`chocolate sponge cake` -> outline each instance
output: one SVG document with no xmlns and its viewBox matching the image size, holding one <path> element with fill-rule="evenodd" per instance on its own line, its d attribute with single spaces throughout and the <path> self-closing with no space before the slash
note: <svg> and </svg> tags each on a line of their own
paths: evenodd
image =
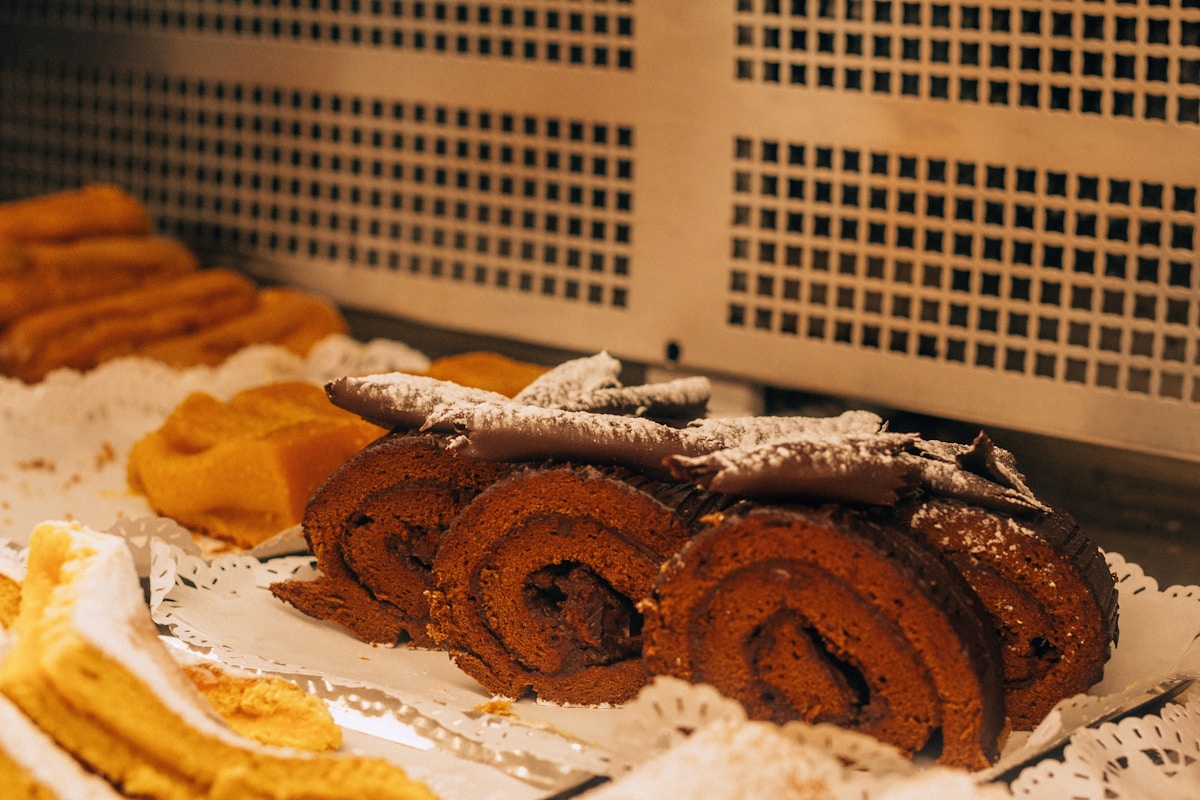
<svg viewBox="0 0 1200 800">
<path fill-rule="evenodd" d="M 970 587 L 933 552 L 897 530 L 873 524 L 864 515 L 838 507 L 771 506 L 745 503 L 717 516 L 664 566 L 646 608 L 645 663 L 651 672 L 709 684 L 741 702 L 752 717 L 776 721 L 828 722 L 869 733 L 912 754 L 940 740 L 941 763 L 979 769 L 996 759 L 1005 722 L 999 647 L 985 613 Z"/>
<path fill-rule="evenodd" d="M 433 563 L 438 592 L 434 595 L 434 633 L 459 666 L 492 693 L 517 698 L 532 690 L 540 699 L 563 703 L 592 705 L 628 701 L 648 679 L 642 660 L 642 616 L 636 604 L 647 596 L 661 564 L 691 535 L 684 518 L 700 513 L 708 496 L 694 489 L 656 482 L 620 468 L 561 465 L 520 471 L 485 490 L 455 518 Z"/>
<path fill-rule="evenodd" d="M 308 502 L 302 527 L 322 574 L 314 580 L 293 580 L 272 584 L 273 594 L 311 616 L 341 624 L 365 642 L 391 644 L 406 639 L 419 646 L 433 645 L 427 631 L 429 603 L 425 593 L 433 588 L 430 570 L 443 533 L 459 510 L 477 493 L 513 468 L 508 464 L 460 459 L 446 449 L 444 435 L 394 432 L 367 446 L 329 477 Z"/>
<path fill-rule="evenodd" d="M 1035 727 L 1059 700 L 1083 692 L 1100 680 L 1117 628 L 1117 591 L 1103 555 L 1068 514 L 1058 511 L 1021 515 L 997 513 L 957 500 L 935 499 L 902 505 L 894 514 L 899 523 L 934 547 L 967 579 L 988 610 L 1002 645 L 1007 712 L 1015 729 Z"/>
<path fill-rule="evenodd" d="M 395 373 L 338 379 L 325 386 L 331 404 L 391 430 L 340 467 L 309 499 L 302 525 L 321 574 L 314 580 L 291 580 L 274 584 L 270 591 L 306 614 L 340 624 L 365 642 L 389 644 L 406 640 L 418 646 L 431 647 L 427 593 L 435 588 L 429 571 L 443 535 L 460 509 L 485 487 L 517 468 L 514 459 L 475 459 L 454 451 L 455 426 L 433 418 L 441 409 L 495 405 L 602 408 L 610 412 L 662 416 L 701 414 L 708 397 L 708 381 L 693 379 L 630 387 L 619 384 L 620 362 L 605 353 L 566 362 L 550 370 L 484 353 L 435 361 L 430 375 Z M 496 389 L 518 393 L 513 400 Z M 658 429 L 667 427 L 643 420 Z"/>
</svg>

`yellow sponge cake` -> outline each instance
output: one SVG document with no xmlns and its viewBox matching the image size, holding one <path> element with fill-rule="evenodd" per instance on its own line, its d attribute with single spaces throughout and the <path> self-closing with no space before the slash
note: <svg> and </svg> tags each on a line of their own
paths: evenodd
<svg viewBox="0 0 1200 800">
<path fill-rule="evenodd" d="M 9 701 L 0 695 L 0 794 L 11 800 L 119 800 L 120 796 L 108 783 L 85 770 Z"/>
<path fill-rule="evenodd" d="M 16 641 L 0 668 L 0 690 L 63 749 L 128 795 L 151 798 L 302 798 L 311 799 L 351 797 L 422 799 L 433 797 L 425 786 L 410 779 L 399 767 L 377 758 L 319 754 L 260 745 L 235 733 L 226 726 L 159 640 L 147 610 L 131 556 L 123 540 L 74 523 L 50 522 L 39 525 L 32 534 L 20 610 L 14 628 Z"/>
<path fill-rule="evenodd" d="M 192 683 L 211 704 L 227 725 L 239 734 L 262 744 L 320 752 L 339 749 L 342 744 L 342 731 L 323 702 L 291 682 L 277 678 L 233 671 L 217 664 L 199 662 L 182 664 L 185 673 Z"/>
<path fill-rule="evenodd" d="M 24 565 L 14 559 L 7 557 L 4 553 L 0 553 L 0 628 L 6 628 L 12 625 L 15 619 L 19 608 L 21 585 L 25 571 Z"/>
</svg>

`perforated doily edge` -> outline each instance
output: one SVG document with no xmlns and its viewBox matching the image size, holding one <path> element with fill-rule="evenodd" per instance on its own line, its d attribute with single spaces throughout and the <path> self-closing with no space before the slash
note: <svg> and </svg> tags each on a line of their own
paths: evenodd
<svg viewBox="0 0 1200 800">
<path fill-rule="evenodd" d="M 650 760 L 668 752 L 699 728 L 719 719 L 724 724 L 740 724 L 746 721 L 740 706 L 709 687 L 658 679 L 623 709 L 618 723 L 588 758 L 579 759 L 577 766 L 618 776 L 632 772 Z M 843 780 L 865 784 L 858 787 L 866 800 L 873 796 L 869 783 L 881 787 L 928 780 L 926 768 L 921 770 L 890 748 L 863 735 L 828 726 L 810 726 L 793 723 L 778 729 L 780 734 L 836 757 L 846 770 Z M 247 556 L 224 557 L 210 561 L 172 549 L 171 556 L 176 562 L 174 577 L 169 569 L 154 571 L 160 578 L 179 582 L 179 574 L 190 574 L 190 582 L 201 576 L 201 591 L 263 591 L 264 577 L 248 578 L 249 574 L 262 569 L 265 563 Z M 1122 615 L 1132 615 L 1140 603 L 1165 603 L 1186 612 L 1175 616 L 1185 620 L 1200 609 L 1200 592 L 1191 587 L 1173 587 L 1161 592 L 1153 578 L 1146 576 L 1139 565 L 1126 561 L 1120 554 L 1110 553 L 1107 558 L 1119 581 Z M 243 667 L 318 675 L 324 673 L 320 664 L 299 665 L 260 659 L 252 654 L 226 652 L 220 655 Z M 197 647 L 222 647 L 221 643 L 188 630 L 185 617 L 160 608 L 159 621 L 169 625 L 177 636 Z M 276 559 L 275 570 L 312 568 L 311 559 Z M 209 572 L 214 564 L 235 567 L 227 577 Z M 1122 651 L 1117 647 L 1109 667 L 1120 671 Z M 1085 695 L 1064 702 L 1065 706 L 1093 701 L 1098 698 Z M 1183 654 L 1162 654 L 1162 663 L 1172 663 Z M 1070 715 L 1051 715 L 1061 725 Z M 486 741 L 489 731 L 480 729 L 475 733 Z M 1026 793 L 1027 797 L 1052 797 Z M 356 684 L 347 680 L 347 688 Z"/>
</svg>

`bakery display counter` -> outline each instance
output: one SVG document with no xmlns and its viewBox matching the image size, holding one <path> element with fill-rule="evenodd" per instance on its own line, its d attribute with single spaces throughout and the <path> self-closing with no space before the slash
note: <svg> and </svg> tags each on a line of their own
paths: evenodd
<svg viewBox="0 0 1200 800">
<path fill-rule="evenodd" d="M 1200 797 L 1200 205 L 1200 163 L 1187 158 L 1200 130 L 1200 0 L 904 0 L 827 2 L 636 0 L 406 1 L 0 0 L 0 790 L 61 778 L 60 797 L 336 798 L 346 795 L 531 800 L 685 797 L 1030 800 Z M 191 677 L 203 672 L 267 695 L 283 683 L 321 713 L 330 753 L 304 759 L 244 746 L 232 712 Z M 283 700 L 260 708 L 268 729 L 302 729 Z"/>
</svg>

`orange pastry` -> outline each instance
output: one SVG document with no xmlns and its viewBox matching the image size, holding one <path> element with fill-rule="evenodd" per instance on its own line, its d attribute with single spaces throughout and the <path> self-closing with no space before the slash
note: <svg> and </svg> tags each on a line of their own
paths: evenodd
<svg viewBox="0 0 1200 800">
<path fill-rule="evenodd" d="M 137 199 L 121 188 L 105 184 L 89 184 L 80 188 L 0 203 L 0 237 L 16 241 L 75 239 L 100 234 L 148 234 L 153 224 L 148 210 Z"/>
<path fill-rule="evenodd" d="M 31 242 L 23 244 L 8 243 L 0 247 L 0 323 L 8 323 L 22 316 L 47 307 L 98 297 L 135 288 L 145 283 L 195 271 L 199 265 L 196 256 L 182 243 L 169 237 L 120 235 L 116 236 L 97 236 L 66 242 Z"/>
<path fill-rule="evenodd" d="M 182 668 L 188 678 L 234 732 L 261 744 L 318 752 L 337 750 L 343 745 L 342 731 L 323 702 L 292 682 L 271 676 L 235 672 L 216 663 L 185 663 Z"/>
<path fill-rule="evenodd" d="M 433 361 L 424 374 L 428 377 L 495 392 L 510 397 L 514 396 L 547 371 L 547 367 L 512 359 L 490 351 L 475 351 L 440 358 Z"/>
<path fill-rule="evenodd" d="M 324 753 L 261 745 L 232 731 L 197 691 L 160 640 L 148 612 L 132 558 L 124 540 L 73 523 L 49 522 L 37 526 L 30 539 L 29 566 L 14 645 L 0 667 L 0 691 L 63 751 L 134 798 L 238 798 L 242 800 L 318 800 L 351 797 L 432 800 L 431 792 L 392 763 L 374 757 Z M 7 798 L 8 783 L 0 791 Z"/>
<path fill-rule="evenodd" d="M 89 369 L 107 359 L 131 353 L 140 344 L 212 325 L 247 311 L 254 306 L 256 290 L 252 282 L 235 272 L 215 269 L 200 271 L 173 279 L 90 300 L 44 309 L 20 318 L 0 334 L 0 371 L 29 382 L 38 381 L 55 368 Z"/>
<path fill-rule="evenodd" d="M 300 291 L 284 288 L 272 287 L 259 290 L 254 308 L 242 314 L 201 330 L 148 343 L 135 349 L 137 354 L 156 359 L 175 367 L 218 364 L 242 348 L 255 344 L 276 344 L 303 356 L 321 339 L 332 334 L 347 332 L 346 323 L 336 308 L 322 299 Z"/>
<path fill-rule="evenodd" d="M 247 390 L 225 403 L 205 393 L 192 393 L 176 408 L 160 428 L 139 440 L 130 451 L 127 476 L 131 487 L 145 495 L 156 512 L 172 518 L 187 527 L 248 548 L 301 521 L 307 499 L 335 469 L 385 431 L 330 404 L 319 386 L 290 381 Z"/>
</svg>

